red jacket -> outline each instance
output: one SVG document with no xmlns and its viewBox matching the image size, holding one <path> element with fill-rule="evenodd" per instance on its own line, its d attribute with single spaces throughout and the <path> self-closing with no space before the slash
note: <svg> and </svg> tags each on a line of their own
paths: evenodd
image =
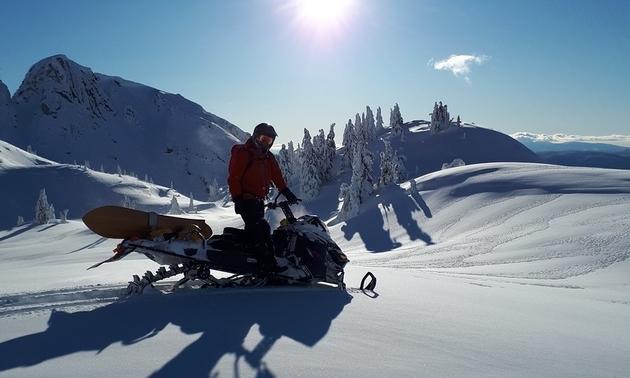
<svg viewBox="0 0 630 378">
<path fill-rule="evenodd" d="M 256 198 L 261 199 L 268 195 L 271 181 L 281 191 L 287 186 L 275 157 L 271 152 L 261 153 L 250 138 L 243 144 L 234 145 L 231 150 L 231 156 L 229 164 L 228 179 L 228 184 L 230 193 L 233 199 L 242 195 L 244 199 L 252 199 Z"/>
</svg>

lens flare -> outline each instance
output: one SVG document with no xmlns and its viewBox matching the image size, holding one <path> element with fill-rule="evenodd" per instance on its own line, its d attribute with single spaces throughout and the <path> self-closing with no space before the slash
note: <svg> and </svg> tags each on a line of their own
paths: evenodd
<svg viewBox="0 0 630 378">
<path fill-rule="evenodd" d="M 328 27 L 333 26 L 343 21 L 347 16 L 353 2 L 352 0 L 299 0 L 298 5 L 301 19 L 314 25 L 322 27 Z"/>
</svg>

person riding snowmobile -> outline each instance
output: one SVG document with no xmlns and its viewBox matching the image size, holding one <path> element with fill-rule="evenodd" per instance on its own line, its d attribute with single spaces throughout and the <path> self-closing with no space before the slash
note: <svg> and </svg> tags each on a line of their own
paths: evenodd
<svg viewBox="0 0 630 378">
<path fill-rule="evenodd" d="M 241 216 L 245 224 L 245 231 L 251 236 L 253 243 L 261 255 L 262 265 L 268 267 L 272 267 L 276 265 L 274 257 L 274 249 L 271 237 L 271 229 L 269 224 L 264 218 L 264 199 L 269 193 L 271 183 L 273 183 L 284 196 L 291 205 L 300 201 L 287 186 L 275 157 L 269 150 L 277 136 L 275 129 L 269 123 L 260 123 L 254 129 L 252 136 L 243 144 L 237 144 L 232 147 L 228 171 L 228 186 L 234 205 L 235 212 Z"/>
</svg>

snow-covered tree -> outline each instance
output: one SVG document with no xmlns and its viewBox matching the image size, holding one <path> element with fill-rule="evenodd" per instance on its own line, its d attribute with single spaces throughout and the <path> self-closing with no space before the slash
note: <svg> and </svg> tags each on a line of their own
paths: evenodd
<svg viewBox="0 0 630 378">
<path fill-rule="evenodd" d="M 348 219 L 358 213 L 360 204 L 364 202 L 373 191 L 372 167 L 374 160 L 374 154 L 366 148 L 366 142 L 361 131 L 355 129 L 355 138 L 352 144 L 353 148 L 352 175 L 350 184 L 343 183 L 340 189 L 340 196 L 343 202 L 338 216 L 340 220 Z"/>
<path fill-rule="evenodd" d="M 335 132 L 334 131 L 335 123 L 330 125 L 330 129 L 328 134 L 326 138 L 325 161 L 323 172 L 322 172 L 326 183 L 331 178 L 333 165 L 336 154 Z"/>
<path fill-rule="evenodd" d="M 354 138 L 354 126 L 351 119 L 349 119 L 348 122 L 345 127 L 344 130 L 342 141 L 342 145 L 347 148 L 351 145 L 351 143 Z"/>
<path fill-rule="evenodd" d="M 130 199 L 127 195 L 124 195 L 124 197 L 122 203 L 121 202 L 122 207 L 133 209 L 135 208 L 135 202 Z"/>
<path fill-rule="evenodd" d="M 356 135 L 356 138 L 362 140 L 362 141 L 366 141 L 366 132 L 365 130 L 363 121 L 360 114 L 357 113 L 355 116 L 354 130 Z"/>
<path fill-rule="evenodd" d="M 383 121 L 381 108 L 380 105 L 377 109 L 376 120 L 376 131 L 377 133 L 383 130 L 384 126 L 384 121 Z"/>
<path fill-rule="evenodd" d="M 220 190 L 219 185 L 215 177 L 212 182 L 206 189 L 208 200 L 213 201 L 217 200 L 219 198 L 220 194 Z M 192 192 L 191 194 L 191 199 L 192 197 Z"/>
<path fill-rule="evenodd" d="M 69 210 L 68 209 L 64 209 L 64 210 L 60 212 L 60 223 L 68 223 L 67 218 L 67 214 Z"/>
<path fill-rule="evenodd" d="M 376 139 L 376 127 L 375 120 L 373 112 L 369 106 L 366 106 L 365 119 L 364 126 L 365 130 L 366 140 L 368 142 L 372 141 Z"/>
<path fill-rule="evenodd" d="M 392 161 L 393 165 L 392 165 L 394 176 L 394 180 L 396 183 L 400 183 L 406 180 L 408 176 L 408 172 L 405 165 L 407 160 L 406 156 L 398 154 L 398 151 L 396 151 L 393 156 Z"/>
<path fill-rule="evenodd" d="M 337 215 L 337 220 L 344 221 L 349 219 L 355 216 L 359 213 L 360 205 L 360 199 L 357 191 L 351 190 L 349 185 L 345 182 L 341 184 L 340 190 L 339 199 L 342 205 Z"/>
<path fill-rule="evenodd" d="M 432 134 L 436 134 L 441 131 L 445 130 L 451 127 L 453 123 L 453 119 L 450 116 L 447 105 L 443 105 L 441 101 L 439 103 L 435 102 L 433 111 L 431 114 L 431 119 L 430 130 Z M 458 127 L 461 122 L 458 115 Z"/>
<path fill-rule="evenodd" d="M 293 174 L 293 167 L 290 163 L 289 153 L 287 148 L 285 144 L 282 144 L 280 151 L 276 155 L 276 159 L 285 180 L 290 186 L 289 182 Z"/>
<path fill-rule="evenodd" d="M 170 208 L 168 212 L 170 214 L 179 215 L 177 214 L 182 214 L 182 211 L 177 200 L 176 196 L 173 196 L 171 200 L 171 203 Z"/>
<path fill-rule="evenodd" d="M 287 149 L 289 160 L 290 163 L 292 167 L 296 167 L 297 166 L 298 158 L 296 150 L 293 144 L 293 141 L 289 141 L 287 144 Z"/>
<path fill-rule="evenodd" d="M 390 142 L 387 140 L 383 139 L 385 146 L 384 151 L 380 153 L 381 162 L 380 163 L 380 176 L 376 185 L 380 188 L 382 188 L 391 183 L 395 182 L 395 178 L 393 158 L 394 157 Z"/>
<path fill-rule="evenodd" d="M 25 224 L 24 218 L 22 216 L 18 216 L 17 219 L 17 226 L 21 226 Z"/>
<path fill-rule="evenodd" d="M 394 107 L 390 113 L 390 119 L 391 137 L 400 136 L 402 141 L 404 139 L 404 135 L 403 120 L 398 104 L 396 103 Z"/>
<path fill-rule="evenodd" d="M 328 178 L 326 177 L 324 172 L 327 164 L 326 161 L 327 154 L 326 153 L 326 139 L 325 134 L 323 129 L 319 129 L 319 134 L 312 138 L 313 146 L 313 152 L 315 157 L 318 157 L 314 161 L 316 164 L 317 177 L 320 187 L 325 183 Z"/>
<path fill-rule="evenodd" d="M 47 224 L 50 220 L 50 206 L 48 202 L 46 194 L 45 189 L 41 189 L 39 197 L 37 201 L 36 207 L 35 222 L 40 225 Z"/>
<path fill-rule="evenodd" d="M 304 132 L 304 136 L 302 145 L 300 179 L 300 188 L 301 198 L 306 201 L 313 199 L 319 195 L 320 189 L 319 174 L 317 170 L 318 164 L 317 159 L 319 158 L 315 155 L 309 132 L 305 127 Z"/>
<path fill-rule="evenodd" d="M 442 168 L 442 170 L 450 168 L 463 166 L 467 165 L 465 163 L 462 159 L 458 158 L 456 158 L 450 163 L 443 163 Z"/>
<path fill-rule="evenodd" d="M 353 170 L 353 178 L 352 180 L 357 182 L 356 186 L 359 190 L 359 194 L 361 202 L 362 203 L 370 196 L 372 195 L 374 187 L 373 172 L 374 154 L 366 148 L 365 144 L 364 142 L 361 146 L 356 148 L 355 152 L 358 156 L 353 160 L 357 166 Z M 352 181 L 351 186 L 352 188 Z"/>
<path fill-rule="evenodd" d="M 342 156 L 341 163 L 341 171 L 344 172 L 350 171 L 352 169 L 353 155 L 354 145 L 356 142 L 355 128 L 351 120 L 349 119 L 344 130 L 343 140 L 344 152 Z"/>
<path fill-rule="evenodd" d="M 188 213 L 195 213 L 197 212 L 196 208 L 194 204 L 193 194 L 191 191 L 189 197 Z M 215 181 L 216 183 L 216 178 Z"/>
<path fill-rule="evenodd" d="M 49 209 L 49 222 L 52 221 L 54 221 L 56 218 L 55 209 L 53 205 L 54 204 L 50 204 Z"/>
</svg>

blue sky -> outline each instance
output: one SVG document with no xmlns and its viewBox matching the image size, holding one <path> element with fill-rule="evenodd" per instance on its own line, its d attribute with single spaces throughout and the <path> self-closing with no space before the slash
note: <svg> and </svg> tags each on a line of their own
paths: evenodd
<svg viewBox="0 0 630 378">
<path fill-rule="evenodd" d="M 520 132 L 596 135 L 630 134 L 630 3 L 626 0 L 348 0 L 347 9 L 334 18 L 317 18 L 313 9 L 306 14 L 306 0 L 243 0 L 137 1 L 5 0 L 0 6 L 0 78 L 14 94 L 31 65 L 48 56 L 62 54 L 97 73 L 118 76 L 186 97 L 249 132 L 259 122 L 266 121 L 275 125 L 281 142 L 301 142 L 304 127 L 313 134 L 335 122 L 338 139 L 346 122 L 369 105 L 374 111 L 380 106 L 387 123 L 390 109 L 398 102 L 404 119 L 427 119 L 435 101 L 447 103 L 452 116 L 509 134 Z"/>
</svg>

